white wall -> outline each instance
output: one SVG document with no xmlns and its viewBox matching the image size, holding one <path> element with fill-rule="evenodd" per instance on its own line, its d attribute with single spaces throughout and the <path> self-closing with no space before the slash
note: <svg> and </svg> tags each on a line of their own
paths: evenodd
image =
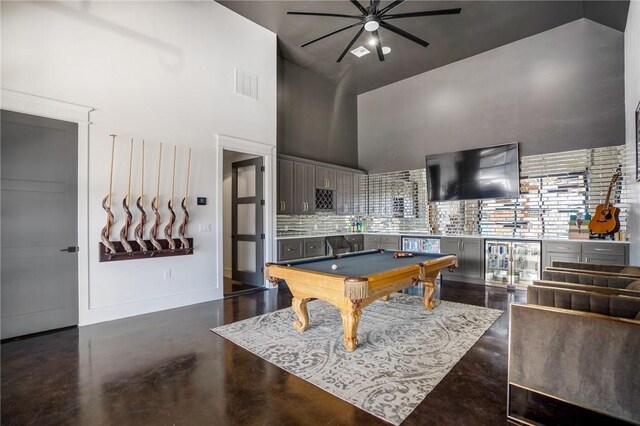
<svg viewBox="0 0 640 426">
<path fill-rule="evenodd" d="M 232 229 L 231 231 L 232 222 L 232 163 L 257 157 L 254 155 L 224 150 L 223 173 L 224 211 L 223 219 L 224 227 L 223 233 L 224 237 L 224 277 L 232 278 L 232 261 L 233 257 L 232 248 Z"/>
<path fill-rule="evenodd" d="M 92 107 L 88 160 L 89 214 L 88 241 L 79 241 L 81 250 L 89 250 L 89 283 L 81 282 L 80 286 L 88 286 L 87 300 L 80 300 L 81 325 L 144 313 L 223 297 L 223 288 L 216 288 L 216 271 L 214 237 L 221 230 L 199 233 L 199 224 L 214 224 L 215 206 L 214 178 L 216 174 L 214 136 L 219 133 L 276 145 L 276 38 L 274 34 L 214 2 L 174 2 L 2 2 L 2 88 Z M 98 241 L 106 216 L 99 203 L 108 190 L 110 133 L 118 134 L 114 175 L 114 209 L 117 216 L 111 239 L 116 239 L 123 222 L 122 210 L 118 206 L 126 191 L 128 167 L 128 140 L 133 137 L 137 144 L 143 137 L 147 142 L 146 189 L 155 188 L 155 172 L 159 143 L 164 143 L 161 196 L 163 219 L 167 216 L 166 206 L 171 176 L 171 146 L 178 145 L 176 198 L 181 198 L 184 190 L 186 156 L 189 148 L 193 149 L 190 192 L 191 218 L 188 235 L 195 238 L 193 256 L 104 263 L 98 263 Z M 234 95 L 234 66 L 259 76 L 259 101 Z M 139 157 L 136 151 L 133 171 L 135 192 L 139 187 Z M 195 196 L 206 196 L 209 201 L 207 206 L 195 206 Z M 172 270 L 172 279 L 163 279 L 163 270 Z"/>
<path fill-rule="evenodd" d="M 423 168 L 425 155 L 519 141 L 521 156 L 622 144 L 624 137 L 624 46 L 622 33 L 586 19 L 580 19 L 567 24 L 363 94 L 358 96 L 358 150 L 359 166 L 373 173 Z"/>
<path fill-rule="evenodd" d="M 625 75 L 626 137 L 627 149 L 630 165 L 629 169 L 633 175 L 627 177 L 630 182 L 635 182 L 636 151 L 635 124 L 635 112 L 640 100 L 640 1 L 635 0 L 630 2 L 625 34 Z M 630 263 L 634 265 L 640 265 L 640 183 L 634 183 L 629 185 L 632 196 L 632 203 L 629 213 L 628 226 L 631 244 Z"/>
</svg>

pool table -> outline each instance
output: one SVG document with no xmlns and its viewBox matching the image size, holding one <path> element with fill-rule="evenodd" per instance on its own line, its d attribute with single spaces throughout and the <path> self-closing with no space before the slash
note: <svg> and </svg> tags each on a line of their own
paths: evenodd
<svg viewBox="0 0 640 426">
<path fill-rule="evenodd" d="M 270 263 L 265 264 L 265 276 L 273 284 L 277 286 L 280 280 L 284 280 L 293 294 L 292 307 L 298 318 L 293 325 L 298 332 L 303 333 L 309 326 L 307 303 L 314 298 L 323 300 L 335 306 L 340 310 L 344 331 L 344 344 L 347 351 L 354 351 L 358 345 L 357 330 L 363 308 L 377 299 L 388 300 L 390 293 L 395 292 L 419 283 L 424 284 L 423 302 L 426 309 L 430 310 L 434 308 L 435 279 L 442 268 L 454 268 L 457 264 L 456 255 L 418 253 L 414 252 L 412 257 L 394 257 L 395 251 L 379 249 L 340 255 L 325 256 L 286 262 Z"/>
</svg>

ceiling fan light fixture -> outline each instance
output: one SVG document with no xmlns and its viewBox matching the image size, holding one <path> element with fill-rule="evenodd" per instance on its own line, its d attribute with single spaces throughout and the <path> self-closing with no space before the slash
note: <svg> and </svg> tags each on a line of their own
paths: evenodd
<svg viewBox="0 0 640 426">
<path fill-rule="evenodd" d="M 391 48 L 387 46 L 383 46 L 382 49 L 383 54 L 386 55 L 390 53 L 391 52 Z"/>
<path fill-rule="evenodd" d="M 364 28 L 366 31 L 371 32 L 378 30 L 379 26 L 380 26 L 377 20 L 369 20 L 369 21 L 365 23 Z"/>
</svg>

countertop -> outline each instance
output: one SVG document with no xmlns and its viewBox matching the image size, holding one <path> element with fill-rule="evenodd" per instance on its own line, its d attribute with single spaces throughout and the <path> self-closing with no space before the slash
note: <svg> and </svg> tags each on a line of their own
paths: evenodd
<svg viewBox="0 0 640 426">
<path fill-rule="evenodd" d="M 619 244 L 629 244 L 629 241 L 622 241 L 593 239 L 589 240 L 573 239 L 553 237 L 541 237 L 533 238 L 523 237 L 501 236 L 473 234 L 434 234 L 415 232 L 359 232 L 353 233 L 347 232 L 337 233 L 316 233 L 280 235 L 275 238 L 281 240 L 305 238 L 313 238 L 337 236 L 358 235 L 386 235 L 395 236 L 418 237 L 427 237 L 440 238 L 444 237 L 453 238 L 472 238 L 492 240 L 512 240 L 535 241 L 550 241 L 573 242 L 593 242 Z"/>
</svg>

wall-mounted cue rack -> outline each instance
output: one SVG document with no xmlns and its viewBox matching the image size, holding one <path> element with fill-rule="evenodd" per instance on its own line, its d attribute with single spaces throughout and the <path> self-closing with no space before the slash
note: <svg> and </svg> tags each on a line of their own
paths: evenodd
<svg viewBox="0 0 640 426">
<path fill-rule="evenodd" d="M 140 259 L 166 257 L 189 255 L 193 254 L 193 238 L 186 238 L 190 246 L 186 248 L 179 248 L 171 249 L 167 240 L 163 239 L 157 240 L 163 249 L 157 249 L 153 248 L 145 251 L 138 249 L 131 252 L 126 252 L 121 242 L 117 241 L 112 242 L 116 249 L 116 253 L 111 253 L 109 249 L 101 242 L 98 243 L 99 247 L 99 261 L 103 262 Z M 153 247 L 150 240 L 145 240 L 149 248 Z M 137 245 L 136 241 L 128 241 L 133 247 Z"/>
<path fill-rule="evenodd" d="M 110 237 L 111 229 L 114 223 L 114 216 L 112 208 L 112 194 L 113 170 L 116 135 L 111 135 L 112 139 L 111 148 L 111 159 L 109 181 L 109 191 L 102 201 L 102 207 L 107 214 L 106 224 L 101 232 L 101 242 L 99 242 L 99 261 L 102 262 L 188 255 L 193 254 L 193 239 L 185 236 L 190 216 L 188 210 L 188 194 L 191 163 L 191 149 L 189 149 L 186 172 L 186 182 L 184 196 L 179 204 L 182 211 L 182 218 L 177 230 L 178 238 L 174 239 L 174 224 L 176 224 L 176 215 L 174 208 L 177 146 L 174 146 L 173 153 L 172 175 L 170 196 L 166 205 L 169 213 L 167 222 L 163 229 L 164 239 L 157 239 L 161 226 L 160 204 L 160 182 L 162 158 L 162 143 L 159 148 L 156 193 L 150 205 L 154 215 L 153 225 L 149 233 L 149 240 L 144 239 L 145 224 L 147 220 L 145 208 L 144 183 L 145 148 L 144 139 L 141 144 L 140 191 L 138 198 L 132 203 L 131 185 L 132 175 L 132 164 L 134 143 L 132 138 L 129 146 L 128 173 L 128 185 L 126 195 L 122 201 L 122 208 L 124 212 L 124 224 L 119 234 L 119 241 L 112 241 Z M 135 206 L 139 211 L 139 217 L 134 230 L 135 240 L 129 239 L 134 222 L 134 214 L 130 209 Z"/>
</svg>

